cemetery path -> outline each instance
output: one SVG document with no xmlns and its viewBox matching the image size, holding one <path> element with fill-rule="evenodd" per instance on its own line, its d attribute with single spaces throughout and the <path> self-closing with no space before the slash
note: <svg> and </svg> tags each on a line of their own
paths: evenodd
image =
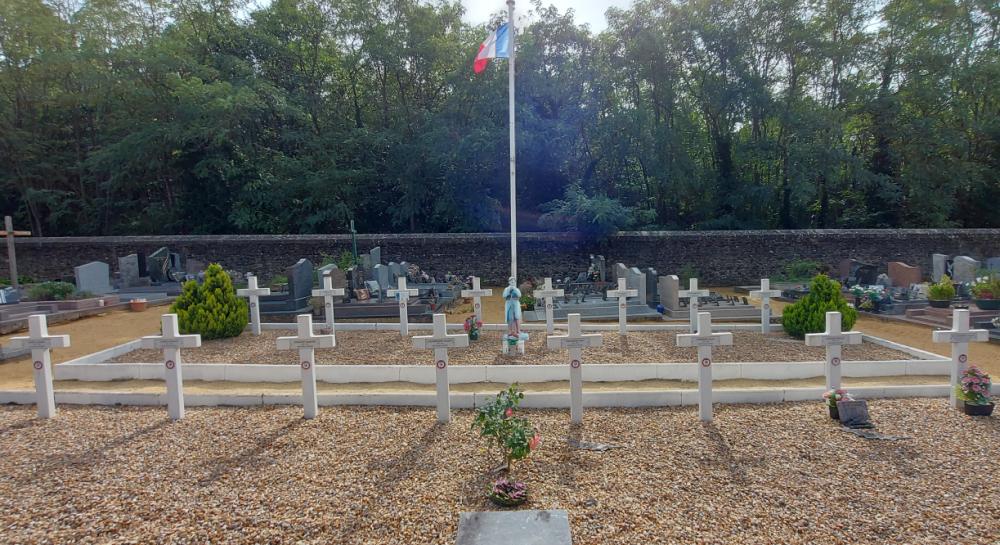
<svg viewBox="0 0 1000 545">
<path fill-rule="evenodd" d="M 104 349 L 133 340 L 145 335 L 158 334 L 160 325 L 160 316 L 167 311 L 165 306 L 147 308 L 144 312 L 133 312 L 125 310 L 114 310 L 104 314 L 49 326 L 49 334 L 66 334 L 71 336 L 71 344 L 69 348 L 52 350 L 53 363 L 62 363 Z M 0 389 L 33 389 L 33 372 L 29 355 L 0 362 Z M 0 336 L 0 344 L 6 345 L 10 337 L 27 335 L 26 331 Z"/>
</svg>

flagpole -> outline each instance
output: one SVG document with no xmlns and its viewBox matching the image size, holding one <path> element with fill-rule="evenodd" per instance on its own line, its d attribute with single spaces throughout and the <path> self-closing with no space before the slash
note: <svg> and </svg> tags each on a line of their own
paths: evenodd
<svg viewBox="0 0 1000 545">
<path fill-rule="evenodd" d="M 516 205 L 516 144 L 515 121 L 515 53 L 516 49 L 515 12 L 515 0 L 507 0 L 509 11 L 509 49 L 509 110 L 510 152 L 510 218 L 511 240 L 511 276 L 517 281 L 517 228 Z"/>
</svg>

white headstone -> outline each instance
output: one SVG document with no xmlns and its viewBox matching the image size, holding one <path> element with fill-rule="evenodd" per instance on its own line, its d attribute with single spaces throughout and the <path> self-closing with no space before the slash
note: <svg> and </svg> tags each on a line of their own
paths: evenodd
<svg viewBox="0 0 1000 545">
<path fill-rule="evenodd" d="M 14 337 L 9 339 L 11 348 L 20 349 L 30 349 L 32 358 L 35 382 L 38 417 L 46 419 L 54 417 L 56 413 L 52 380 L 52 368 L 50 352 L 51 348 L 64 348 L 70 346 L 70 337 L 66 335 L 48 335 L 46 315 L 31 315 L 28 320 L 29 324 L 29 335 L 25 337 Z"/>
<path fill-rule="evenodd" d="M 968 256 L 959 256 L 954 258 L 952 266 L 953 272 L 952 280 L 956 282 L 965 283 L 971 283 L 976 281 L 977 274 L 982 266 L 981 262 Z"/>
<path fill-rule="evenodd" d="M 323 288 L 311 290 L 314 297 L 324 297 L 324 304 L 326 325 L 326 329 L 329 334 L 335 337 L 334 297 L 343 297 L 346 291 L 341 288 L 334 288 L 331 275 L 327 274 L 323 276 Z"/>
<path fill-rule="evenodd" d="M 583 411 L 582 398 L 582 348 L 602 345 L 603 339 L 600 334 L 582 334 L 580 314 L 575 313 L 568 316 L 568 335 L 550 336 L 547 342 L 550 349 L 569 349 L 571 398 L 571 422 L 581 424 Z"/>
<path fill-rule="evenodd" d="M 698 351 L 699 377 L 699 416 L 702 421 L 709 422 L 713 420 L 712 397 L 712 346 L 733 345 L 733 334 L 728 332 L 712 333 L 711 314 L 706 312 L 698 313 L 697 322 L 697 333 L 677 335 L 677 345 L 681 347 L 697 347 Z"/>
<path fill-rule="evenodd" d="M 398 289 L 390 289 L 386 291 L 387 296 L 396 298 L 399 306 L 400 322 L 400 332 L 402 337 L 408 336 L 408 302 L 411 296 L 416 296 L 420 293 L 415 289 L 408 289 L 405 275 L 397 277 Z"/>
<path fill-rule="evenodd" d="M 637 297 L 639 293 L 637 289 L 627 289 L 627 279 L 619 276 L 616 290 L 609 290 L 606 297 L 614 298 L 618 298 L 619 326 L 619 333 L 624 336 L 627 332 L 627 297 Z"/>
<path fill-rule="evenodd" d="M 259 298 L 262 296 L 270 295 L 270 288 L 259 288 L 256 275 L 248 274 L 247 277 L 248 287 L 245 289 L 237 289 L 237 295 L 241 297 L 247 297 L 249 300 L 249 306 L 251 322 L 251 330 L 254 336 L 259 336 L 261 332 L 260 311 Z"/>
<path fill-rule="evenodd" d="M 771 311 L 770 300 L 771 297 L 778 297 L 782 294 L 780 290 L 770 290 L 769 279 L 765 278 L 761 280 L 760 289 L 751 291 L 749 296 L 761 299 L 761 332 L 766 334 L 770 332 Z"/>
<path fill-rule="evenodd" d="M 108 264 L 100 261 L 94 261 L 73 268 L 77 290 L 81 292 L 87 292 L 98 295 L 110 293 L 113 289 L 110 284 L 110 269 Z"/>
<path fill-rule="evenodd" d="M 626 278 L 628 288 L 637 290 L 638 294 L 637 295 L 639 301 L 643 304 L 647 304 L 646 281 L 646 275 L 636 267 L 632 267 L 628 269 Z"/>
<path fill-rule="evenodd" d="M 437 414 L 438 422 L 450 422 L 450 399 L 448 373 L 448 348 L 467 347 L 469 343 L 468 335 L 462 334 L 447 334 L 446 314 L 435 314 L 433 318 L 433 334 L 429 336 L 414 336 L 413 341 L 413 347 L 420 349 L 434 349 L 434 360 L 436 368 Z"/>
<path fill-rule="evenodd" d="M 304 417 L 311 420 L 318 415 L 318 401 L 316 387 L 315 364 L 315 348 L 332 348 L 336 345 L 334 335 L 314 335 L 311 315 L 307 314 L 297 316 L 297 335 L 292 337 L 278 337 L 277 342 L 277 349 L 282 350 L 298 349 L 301 373 L 303 395 Z"/>
<path fill-rule="evenodd" d="M 473 297 L 474 312 L 477 321 L 482 321 L 482 307 L 481 298 L 485 296 L 492 296 L 492 289 L 482 289 L 480 285 L 480 278 L 477 276 L 472 276 L 472 289 L 464 290 L 461 291 L 461 297 Z"/>
<path fill-rule="evenodd" d="M 548 335 L 552 335 L 554 331 L 554 298 L 564 296 L 564 289 L 553 289 L 551 276 L 544 279 L 544 284 L 542 290 L 534 290 L 533 295 L 536 299 L 545 301 L 546 330 Z"/>
<path fill-rule="evenodd" d="M 982 329 L 970 330 L 970 312 L 966 309 L 954 309 L 953 314 L 953 325 L 951 330 L 937 331 L 932 332 L 932 340 L 936 343 L 950 343 L 952 347 L 951 389 L 950 402 L 953 407 L 958 407 L 958 401 L 955 389 L 958 385 L 962 375 L 968 369 L 968 342 L 987 342 L 989 338 L 989 331 Z"/>
<path fill-rule="evenodd" d="M 665 275 L 658 278 L 657 290 L 660 303 L 666 310 L 680 310 L 679 299 L 679 278 L 675 275 Z"/>
<path fill-rule="evenodd" d="M 179 334 L 177 314 L 165 314 L 160 317 L 162 334 L 157 336 L 144 336 L 140 341 L 142 347 L 149 349 L 161 349 L 163 353 L 163 359 L 165 370 L 165 380 L 167 388 L 167 395 L 168 413 L 171 419 L 179 420 L 184 417 L 185 409 L 183 387 L 181 348 L 195 348 L 201 346 L 201 336 L 197 334 Z"/>
<path fill-rule="evenodd" d="M 932 280 L 935 282 L 939 282 L 944 275 L 947 274 L 948 260 L 948 255 L 942 254 L 932 254 Z"/>
<path fill-rule="evenodd" d="M 691 278 L 689 281 L 689 289 L 679 291 L 679 298 L 685 298 L 689 299 L 689 331 L 694 334 L 697 330 L 697 326 L 699 303 L 699 299 L 710 295 L 709 290 L 698 290 L 698 278 Z"/>
<path fill-rule="evenodd" d="M 807 334 L 805 340 L 807 346 L 826 346 L 825 374 L 827 390 L 841 388 L 842 364 L 842 345 L 856 345 L 862 343 L 862 334 L 858 332 L 842 332 L 842 317 L 840 312 L 831 311 L 826 313 L 826 332 Z"/>
</svg>

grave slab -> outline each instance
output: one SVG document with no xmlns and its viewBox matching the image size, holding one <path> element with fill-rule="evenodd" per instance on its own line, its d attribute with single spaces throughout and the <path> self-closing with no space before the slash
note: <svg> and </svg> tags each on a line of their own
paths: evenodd
<svg viewBox="0 0 1000 545">
<path fill-rule="evenodd" d="M 510 545 L 515 542 L 519 545 L 572 545 L 567 510 L 523 510 L 521 511 L 465 512 L 460 513 L 458 535 L 455 545 Z M 516 541 L 512 541 L 512 536 L 517 536 Z"/>
</svg>

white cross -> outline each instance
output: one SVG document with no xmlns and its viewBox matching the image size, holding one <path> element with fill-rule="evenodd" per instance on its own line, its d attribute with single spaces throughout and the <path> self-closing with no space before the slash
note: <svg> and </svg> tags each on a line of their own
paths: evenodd
<svg viewBox="0 0 1000 545">
<path fill-rule="evenodd" d="M 953 314 L 953 325 L 951 330 L 935 331 L 931 334 L 934 343 L 950 343 L 952 347 L 952 358 L 950 402 L 953 407 L 958 407 L 958 401 L 955 389 L 958 385 L 962 375 L 968 367 L 968 342 L 988 342 L 988 331 L 983 329 L 970 330 L 970 315 L 968 309 L 954 309 Z"/>
<path fill-rule="evenodd" d="M 568 334 L 548 337 L 548 347 L 555 349 L 569 349 L 570 357 L 571 414 L 571 422 L 581 424 L 583 411 L 582 398 L 582 348 L 602 345 L 603 339 L 600 334 L 582 334 L 580 314 L 575 313 L 568 316 Z"/>
<path fill-rule="evenodd" d="M 620 277 L 618 280 L 617 290 L 609 290 L 606 297 L 618 298 L 619 324 L 619 333 L 625 336 L 627 329 L 627 297 L 634 297 L 638 295 L 638 289 L 626 289 L 626 278 Z"/>
<path fill-rule="evenodd" d="M 297 316 L 297 335 L 293 337 L 278 337 L 277 342 L 277 349 L 282 350 L 299 349 L 303 395 L 304 415 L 306 419 L 315 418 L 318 412 L 318 404 L 316 388 L 315 363 L 315 348 L 332 348 L 336 346 L 335 337 L 331 335 L 313 335 L 312 316 L 308 314 L 303 314 Z"/>
<path fill-rule="evenodd" d="M 467 347 L 469 343 L 468 335 L 462 334 L 447 334 L 446 314 L 435 314 L 433 318 L 433 334 L 429 336 L 417 336 L 413 338 L 413 347 L 419 349 L 434 349 L 434 360 L 436 368 L 437 410 L 438 422 L 450 422 L 450 399 L 448 375 L 448 348 Z"/>
<path fill-rule="evenodd" d="M 397 278 L 398 285 L 398 289 L 390 289 L 386 291 L 388 297 L 396 297 L 399 303 L 400 323 L 400 332 L 402 337 L 408 336 L 408 301 L 411 296 L 417 296 L 419 292 L 415 289 L 407 289 L 406 276 L 401 276 Z"/>
<path fill-rule="evenodd" d="M 201 346 L 201 336 L 197 334 L 179 334 L 178 319 L 176 314 L 163 314 L 161 318 L 161 328 L 162 334 L 158 336 L 145 336 L 140 339 L 141 347 L 149 349 L 162 349 L 165 369 L 165 379 L 167 387 L 167 397 L 168 413 L 171 419 L 178 420 L 183 419 L 185 410 L 181 364 L 181 348 L 195 348 Z"/>
<path fill-rule="evenodd" d="M 540 300 L 544 298 L 545 302 L 546 330 L 548 335 L 554 334 L 554 306 L 553 302 L 555 297 L 560 297 L 564 296 L 564 289 L 553 289 L 551 277 L 546 277 L 544 280 L 543 289 L 533 291 L 533 297 Z"/>
<path fill-rule="evenodd" d="M 697 332 L 692 334 L 677 334 L 677 347 L 697 347 L 698 351 L 699 373 L 698 383 L 699 395 L 699 416 L 702 421 L 709 422 L 713 420 L 712 397 L 712 347 L 723 345 L 728 346 L 733 344 L 733 334 L 728 332 L 712 333 L 711 314 L 707 312 L 698 313 L 697 322 Z"/>
<path fill-rule="evenodd" d="M 50 349 L 70 347 L 70 337 L 66 335 L 48 335 L 46 315 L 30 315 L 29 320 L 29 337 L 14 337 L 10 339 L 11 347 L 18 349 L 30 349 L 32 357 L 38 416 L 42 418 L 53 418 L 56 413 L 52 380 L 52 367 L 50 353 Z"/>
<path fill-rule="evenodd" d="M 250 274 L 247 276 L 248 288 L 237 290 L 237 295 L 241 297 L 245 297 L 249 298 L 249 303 L 251 319 L 251 330 L 254 336 L 259 336 L 261 332 L 261 328 L 259 302 L 259 297 L 262 296 L 270 295 L 270 288 L 258 288 L 257 276 Z"/>
<path fill-rule="evenodd" d="M 492 296 L 493 292 L 492 289 L 482 289 L 480 286 L 480 278 L 476 276 L 472 276 L 472 289 L 464 290 L 461 291 L 461 297 L 472 297 L 474 301 L 474 312 L 477 322 L 483 321 L 482 318 L 482 312 L 481 297 L 488 296 Z"/>
<path fill-rule="evenodd" d="M 770 300 L 771 297 L 778 297 L 782 294 L 780 290 L 774 290 L 770 289 L 769 279 L 765 278 L 760 280 L 760 289 L 751 291 L 749 296 L 761 299 L 762 304 L 761 309 L 761 323 L 762 333 L 768 334 L 770 331 L 771 311 Z"/>
<path fill-rule="evenodd" d="M 681 290 L 678 294 L 679 298 L 689 298 L 689 329 L 691 333 L 697 332 L 698 320 L 699 298 L 710 296 L 709 290 L 699 290 L 697 277 L 689 279 L 689 290 Z"/>
<path fill-rule="evenodd" d="M 831 311 L 826 313 L 826 332 L 806 334 L 806 346 L 826 346 L 826 352 L 825 373 L 827 390 L 841 388 L 842 362 L 842 345 L 852 345 L 861 344 L 863 335 L 859 332 L 842 332 L 842 320 L 840 312 Z"/>
<path fill-rule="evenodd" d="M 323 297 L 325 301 L 325 315 L 327 332 L 331 335 L 335 336 L 334 304 L 333 297 L 341 297 L 345 295 L 344 288 L 333 288 L 332 283 L 332 278 L 330 274 L 323 275 L 323 288 L 311 290 L 314 297 Z"/>
</svg>

